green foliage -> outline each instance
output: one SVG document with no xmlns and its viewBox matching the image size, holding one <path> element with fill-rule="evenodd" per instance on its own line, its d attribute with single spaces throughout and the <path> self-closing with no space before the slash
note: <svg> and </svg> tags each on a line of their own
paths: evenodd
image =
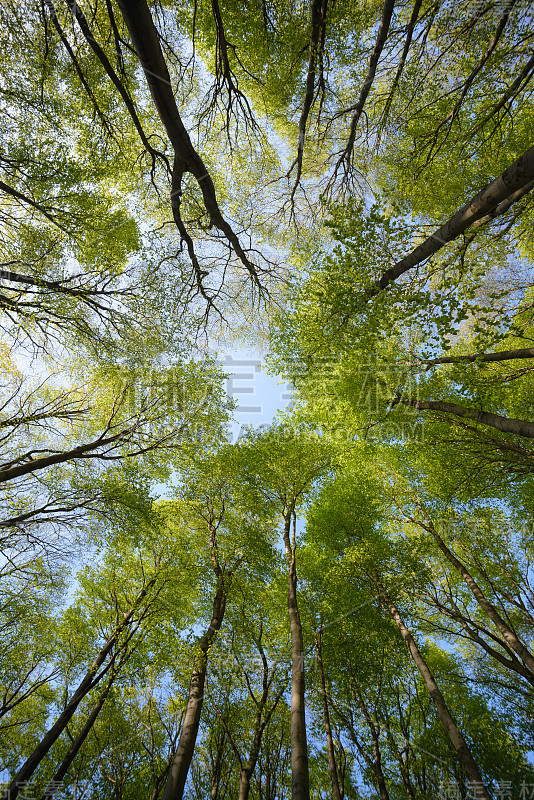
<svg viewBox="0 0 534 800">
<path fill-rule="evenodd" d="M 104 655 L 71 718 L 30 776 L 41 794 L 101 698 L 104 702 L 64 779 L 65 796 L 126 800 L 161 796 L 182 729 L 192 665 L 202 657 L 207 668 L 202 715 L 186 792 L 189 800 L 237 798 L 242 765 L 255 755 L 250 800 L 288 800 L 291 795 L 291 633 L 288 616 L 288 560 L 280 539 L 282 524 L 293 560 L 303 644 L 311 799 L 332 797 L 332 757 L 344 800 L 442 797 L 450 781 L 465 796 L 465 774 L 392 609 L 393 605 L 435 679 L 493 797 L 504 780 L 517 800 L 532 786 L 533 636 L 532 352 L 532 191 L 520 190 L 432 254 L 396 275 L 390 271 L 532 145 L 532 3 L 294 2 L 265 0 L 78 4 L 5 1 L 0 6 L 4 46 L 0 60 L 0 331 L 0 494 L 0 767 L 12 778 L 62 714 L 99 653 Z M 271 370 L 292 382 L 295 403 L 268 427 L 247 430 L 233 446 L 225 435 L 233 408 L 211 350 L 242 339 L 267 351 Z M 151 15 L 158 35 L 141 58 L 127 22 L 137 8 Z M 212 625 L 213 600 L 222 585 L 226 601 L 224 622 L 203 653 L 198 643 Z M 176 108 L 154 52 L 159 42 Z M 164 102 L 146 81 L 159 75 Z"/>
</svg>

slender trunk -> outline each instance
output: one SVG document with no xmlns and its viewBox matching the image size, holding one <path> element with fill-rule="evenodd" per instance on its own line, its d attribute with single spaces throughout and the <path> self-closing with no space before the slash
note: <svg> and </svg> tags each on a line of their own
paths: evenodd
<svg viewBox="0 0 534 800">
<path fill-rule="evenodd" d="M 292 661 L 291 722 L 291 756 L 292 778 L 292 800 L 309 800 L 309 773 L 306 730 L 305 709 L 305 692 L 304 653 L 302 629 L 297 600 L 296 546 L 295 541 L 295 518 L 293 514 L 293 545 L 290 540 L 290 533 L 292 512 L 288 512 L 285 517 L 284 534 L 284 542 L 289 569 L 288 582 L 288 608 L 290 624 Z"/>
<path fill-rule="evenodd" d="M 402 765 L 402 761 L 400 758 L 399 763 L 399 770 L 401 773 L 402 780 L 405 788 L 407 800 L 416 800 L 413 790 L 413 788 L 410 782 L 408 775 L 406 774 L 404 766 Z"/>
<path fill-rule="evenodd" d="M 373 744 L 373 760 L 367 757 L 366 759 L 374 771 L 379 789 L 381 800 L 390 800 L 384 775 L 382 765 L 379 737 L 380 730 L 374 723 L 368 708 L 365 702 L 359 686 L 355 679 L 351 679 L 351 693 L 354 700 L 356 700 L 354 693 L 357 692 L 357 700 L 367 725 L 370 731 Z"/>
<path fill-rule="evenodd" d="M 254 729 L 254 736 L 248 759 L 244 767 L 241 766 L 240 773 L 239 800 L 248 800 L 250 788 L 250 781 L 255 769 L 259 755 L 263 733 L 275 710 L 282 695 L 282 689 L 278 694 L 275 699 L 273 704 L 267 713 L 263 722 L 261 720 L 268 694 L 268 684 L 265 684 L 264 691 L 260 703 L 255 716 Z"/>
<path fill-rule="evenodd" d="M 390 799 L 386 784 L 382 767 L 381 756 L 378 739 L 376 735 L 376 731 L 372 730 L 374 760 L 373 761 L 373 767 L 379 788 L 381 800 L 390 800 Z"/>
<path fill-rule="evenodd" d="M 299 138 L 297 156 L 290 171 L 297 165 L 297 173 L 291 197 L 293 198 L 301 177 L 305 137 L 308 117 L 313 104 L 316 99 L 316 74 L 317 62 L 321 63 L 321 53 L 324 42 L 324 35 L 328 0 L 311 0 L 309 56 L 305 95 L 299 125 Z M 320 75 L 319 86 L 321 81 Z"/>
<path fill-rule="evenodd" d="M 407 800 L 416 800 L 413 788 L 410 781 L 408 765 L 403 760 L 396 741 L 392 733 L 389 723 L 389 716 L 385 724 L 385 728 L 389 745 L 397 760 L 399 765 L 399 769 L 406 793 Z M 407 744 L 409 743 L 401 722 L 401 728 Z"/>
<path fill-rule="evenodd" d="M 220 777 L 217 773 L 213 775 L 212 780 L 210 795 L 210 800 L 217 800 L 218 796 L 219 787 L 220 781 Z"/>
<path fill-rule="evenodd" d="M 263 734 L 285 690 L 285 686 L 280 689 L 264 716 L 272 680 L 269 676 L 268 664 L 261 643 L 261 639 L 263 631 L 263 626 L 261 626 L 259 636 L 256 642 L 263 664 L 263 690 L 259 701 L 251 689 L 250 681 L 246 678 L 250 696 L 256 706 L 256 710 L 252 727 L 253 737 L 247 761 L 244 763 L 236 743 L 224 718 L 221 718 L 227 736 L 234 751 L 240 769 L 239 792 L 239 800 L 248 800 L 250 789 L 250 782 L 258 760 Z M 260 794 L 261 792 L 261 776 L 260 778 Z"/>
<path fill-rule="evenodd" d="M 380 592 L 390 617 L 395 623 L 400 632 L 410 654 L 419 671 L 423 678 L 441 721 L 456 751 L 460 763 L 472 785 L 474 797 L 484 800 L 491 800 L 490 795 L 484 785 L 480 772 L 465 740 L 451 714 L 444 698 L 431 671 L 419 650 L 410 632 L 402 620 L 398 610 L 382 585 L 377 572 L 373 569 L 372 574 L 377 587 Z"/>
<path fill-rule="evenodd" d="M 379 789 L 381 800 L 389 800 L 389 796 L 382 768 L 381 755 L 377 731 L 371 719 L 367 709 L 360 694 L 359 695 L 359 705 L 363 715 L 370 730 L 373 741 L 373 759 L 362 745 L 357 735 L 351 713 L 351 720 L 338 707 L 334 706 L 337 713 L 350 732 L 351 737 L 361 756 L 375 775 Z M 352 697 L 355 703 L 354 690 L 351 688 Z"/>
<path fill-rule="evenodd" d="M 180 739 L 169 772 L 161 800 L 181 800 L 183 796 L 186 782 L 197 738 L 204 696 L 204 689 L 207 667 L 208 650 L 216 633 L 220 628 L 224 617 L 228 588 L 225 584 L 224 576 L 221 572 L 218 578 L 218 586 L 213 605 L 212 620 L 206 632 L 199 641 L 198 646 L 200 652 L 195 656 L 189 688 L 187 704 Z"/>
<path fill-rule="evenodd" d="M 525 665 L 520 659 L 516 657 L 507 643 L 481 626 L 462 614 L 451 595 L 449 595 L 448 599 L 452 609 L 444 605 L 437 598 L 433 598 L 433 605 L 437 608 L 439 612 L 448 616 L 461 624 L 466 634 L 492 657 L 508 669 L 512 670 L 523 678 L 534 688 L 534 675 Z M 496 642 L 507 652 L 509 657 L 507 657 L 493 647 L 484 639 L 479 635 L 479 631 L 483 632 L 495 642 Z"/>
<path fill-rule="evenodd" d="M 62 781 L 92 728 L 103 706 L 110 689 L 112 681 L 110 681 L 105 689 L 102 693 L 97 703 L 91 711 L 84 725 L 75 740 L 72 742 L 59 767 L 45 790 L 41 800 L 50 800 L 55 792 L 59 787 Z"/>
<path fill-rule="evenodd" d="M 260 749 L 262 735 L 265 726 L 261 724 L 261 717 L 263 709 L 263 704 L 256 712 L 254 727 L 254 735 L 249 757 L 245 765 L 240 767 L 239 800 L 248 800 L 250 789 L 250 780 L 255 769 Z"/>
<path fill-rule="evenodd" d="M 440 549 L 450 563 L 454 566 L 470 589 L 478 604 L 498 629 L 509 646 L 517 653 L 528 669 L 534 676 L 534 657 L 520 640 L 517 635 L 504 620 L 493 605 L 486 598 L 482 591 L 465 566 L 450 550 L 432 525 L 423 527 L 429 530 Z"/>
<path fill-rule="evenodd" d="M 316 650 L 320 681 L 320 688 L 323 710 L 323 716 L 325 729 L 330 776 L 332 787 L 332 794 L 333 800 L 342 800 L 343 796 L 340 787 L 331 726 L 327 695 L 323 660 L 322 659 L 322 631 L 318 631 L 315 635 Z"/>
<path fill-rule="evenodd" d="M 378 62 L 386 41 L 394 9 L 395 0 L 385 0 L 378 29 L 376 42 L 369 61 L 367 74 L 361 90 L 359 98 L 355 106 L 350 110 L 354 110 L 348 143 L 341 157 L 340 162 L 344 159 L 348 162 L 352 155 L 356 136 L 356 130 L 366 101 L 374 81 Z"/>
<path fill-rule="evenodd" d="M 47 208 L 39 204 L 28 196 L 21 193 L 12 187 L 6 184 L 2 181 L 0 181 L 0 190 L 20 201 L 31 206 L 39 211 L 51 222 L 64 232 L 69 233 L 69 231 L 60 224 L 57 221 Z"/>
<path fill-rule="evenodd" d="M 33 287 L 46 288 L 50 289 L 55 292 L 62 293 L 76 297 L 85 297 L 98 292 L 92 289 L 84 289 L 83 287 L 69 286 L 64 282 L 57 280 L 54 281 L 39 277 L 30 276 L 7 270 L 0 269 L 0 279 Z M 55 416 L 50 413 L 50 417 Z"/>
<path fill-rule="evenodd" d="M 412 12 L 411 18 L 406 30 L 406 37 L 400 61 L 383 111 L 381 116 L 377 142 L 377 150 L 381 140 L 383 131 L 391 108 L 394 95 L 398 85 L 405 65 L 412 41 L 413 33 L 419 14 L 420 9 L 422 4 L 422 0 L 416 0 Z"/>
<path fill-rule="evenodd" d="M 25 783 L 29 781 L 37 767 L 67 726 L 82 699 L 90 692 L 104 675 L 107 668 L 97 674 L 116 642 L 120 633 L 128 626 L 132 619 L 134 612 L 156 581 L 155 577 L 147 585 L 139 595 L 135 604 L 124 616 L 122 620 L 99 653 L 63 711 L 15 776 L 3 796 L 1 800 L 14 800 L 19 794 Z"/>
<path fill-rule="evenodd" d="M 87 42 L 101 63 L 107 75 L 118 91 L 133 121 L 142 142 L 147 151 L 155 158 L 156 152 L 152 147 L 143 129 L 131 98 L 119 77 L 116 73 L 103 50 L 96 41 L 90 30 L 87 20 L 81 10 L 76 0 L 66 0 L 68 6 L 76 19 Z"/>
<path fill-rule="evenodd" d="M 213 759 L 210 752 L 211 772 L 212 776 L 210 800 L 218 800 L 221 780 L 222 765 L 226 742 L 226 736 L 224 731 L 222 731 L 217 738 L 217 733 L 214 737 L 214 743 L 216 747 L 216 754 L 215 759 Z"/>
<path fill-rule="evenodd" d="M 151 753 L 151 762 L 152 782 L 153 786 L 151 800 L 159 800 L 162 788 L 166 781 L 175 747 L 177 742 L 183 719 L 183 712 L 182 712 L 179 723 L 178 732 L 175 736 L 171 738 L 169 756 L 163 769 L 157 773 L 155 768 L 154 759 L 154 752 Z"/>
<path fill-rule="evenodd" d="M 513 204 L 534 189 L 534 181 L 532 181 L 519 189 L 502 202 L 491 212 L 474 223 L 472 227 L 475 229 L 491 221 L 497 217 L 506 213 Z"/>
</svg>

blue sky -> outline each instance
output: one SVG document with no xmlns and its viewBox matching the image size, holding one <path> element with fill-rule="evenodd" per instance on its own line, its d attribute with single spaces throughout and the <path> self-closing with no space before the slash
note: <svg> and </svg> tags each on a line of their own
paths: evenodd
<svg viewBox="0 0 534 800">
<path fill-rule="evenodd" d="M 290 401 L 290 392 L 289 385 L 278 376 L 267 375 L 262 366 L 261 356 L 257 352 L 241 350 L 230 350 L 225 354 L 219 354 L 219 361 L 224 372 L 229 376 L 225 382 L 225 388 L 228 395 L 237 402 L 237 407 L 234 413 L 234 422 L 229 431 L 231 443 L 237 441 L 242 426 L 251 426 L 255 428 L 271 422 L 277 411 L 287 407 Z"/>
</svg>

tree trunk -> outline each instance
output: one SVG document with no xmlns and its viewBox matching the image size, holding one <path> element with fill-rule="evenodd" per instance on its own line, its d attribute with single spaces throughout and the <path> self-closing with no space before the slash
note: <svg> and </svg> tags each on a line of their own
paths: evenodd
<svg viewBox="0 0 534 800">
<path fill-rule="evenodd" d="M 390 800 L 390 799 L 386 784 L 382 767 L 381 756 L 378 740 L 376 736 L 376 731 L 372 730 L 374 759 L 373 763 L 373 767 L 379 788 L 381 800 Z"/>
<path fill-rule="evenodd" d="M 534 348 L 522 348 L 505 351 L 485 353 L 477 353 L 468 355 L 446 356 L 433 359 L 421 359 L 421 363 L 428 367 L 436 365 L 445 364 L 470 363 L 477 362 L 483 363 L 488 362 L 498 362 L 510 360 L 517 360 L 530 359 L 534 358 Z"/>
<path fill-rule="evenodd" d="M 57 453 L 47 456 L 43 456 L 12 467 L 6 467 L 0 470 L 0 482 L 4 482 L 15 478 L 20 477 L 56 464 L 63 463 L 69 460 L 91 457 L 98 458 L 98 454 L 94 456 L 88 456 L 87 454 L 100 447 L 119 441 L 132 431 L 125 429 L 114 435 L 104 438 L 100 438 L 86 444 L 78 446 L 70 450 Z"/>
<path fill-rule="evenodd" d="M 433 598 L 432 602 L 434 606 L 440 613 L 448 616 L 461 624 L 466 634 L 475 642 L 484 649 L 486 653 L 496 660 L 506 668 L 511 670 L 526 680 L 534 688 L 534 675 L 525 665 L 520 659 L 515 656 L 508 644 L 471 619 L 465 616 L 460 610 L 449 593 L 448 600 L 452 608 L 449 608 L 439 601 L 437 597 Z M 479 630 L 492 638 L 493 641 L 499 644 L 508 655 L 507 657 L 493 647 L 484 639 L 479 634 Z"/>
<path fill-rule="evenodd" d="M 110 681 L 105 689 L 102 693 L 97 703 L 91 711 L 84 725 L 76 738 L 73 742 L 65 755 L 61 764 L 54 775 L 40 800 L 49 800 L 58 788 L 83 744 L 90 732 L 103 706 L 110 689 L 112 681 Z"/>
<path fill-rule="evenodd" d="M 215 766 L 215 770 L 212 777 L 212 780 L 210 796 L 210 800 L 217 800 L 219 792 L 220 780 L 220 763 L 218 758 Z"/>
<path fill-rule="evenodd" d="M 498 612 L 496 608 L 486 598 L 482 591 L 465 566 L 451 551 L 439 535 L 432 524 L 423 527 L 431 533 L 438 546 L 450 563 L 455 567 L 470 589 L 477 602 L 498 629 L 507 643 L 519 656 L 534 677 L 534 657 Z"/>
<path fill-rule="evenodd" d="M 182 193 L 182 175 L 188 171 L 195 177 L 203 197 L 204 204 L 211 221 L 226 237 L 237 255 L 253 277 L 257 277 L 253 266 L 230 225 L 223 216 L 219 206 L 216 192 L 212 177 L 201 156 L 195 149 L 181 118 L 172 88 L 172 84 L 162 49 L 158 32 L 154 24 L 150 9 L 146 0 L 119 0 L 118 4 L 131 37 L 132 43 L 140 61 L 155 107 L 169 137 L 175 154 L 173 169 L 171 204 L 173 215 L 182 236 L 187 237 L 180 212 L 180 197 Z"/>
<path fill-rule="evenodd" d="M 248 800 L 250 789 L 250 781 L 256 767 L 260 751 L 263 734 L 276 708 L 285 688 L 281 688 L 263 717 L 269 695 L 272 680 L 269 676 L 268 663 L 261 644 L 261 640 L 263 633 L 263 626 L 261 626 L 259 636 L 256 643 L 262 659 L 263 667 L 263 690 L 259 701 L 252 689 L 247 673 L 245 671 L 245 677 L 250 695 L 256 707 L 253 725 L 249 727 L 254 732 L 248 758 L 245 764 L 225 719 L 221 714 L 222 723 L 235 754 L 240 769 L 239 790 L 239 800 Z M 261 776 L 259 788 L 261 796 Z"/>
<path fill-rule="evenodd" d="M 212 641 L 216 633 L 220 628 L 224 617 L 228 588 L 225 584 L 225 576 L 221 573 L 218 577 L 218 586 L 213 605 L 212 619 L 209 627 L 198 643 L 200 653 L 195 656 L 189 689 L 186 710 L 179 742 L 171 765 L 161 800 L 182 800 L 186 782 L 197 738 L 204 696 L 204 689 L 207 667 L 207 654 Z"/>
<path fill-rule="evenodd" d="M 386 719 L 385 728 L 389 745 L 397 760 L 399 765 L 399 769 L 406 793 L 407 800 L 416 800 L 413 788 L 410 781 L 408 765 L 407 763 L 408 755 L 404 763 L 396 741 L 392 733 L 389 723 L 389 715 Z M 401 721 L 401 729 L 407 745 L 409 745 L 407 734 Z M 398 701 L 400 704 L 400 699 Z"/>
<path fill-rule="evenodd" d="M 489 412 L 471 410 L 452 402 L 440 401 L 428 401 L 399 397 L 398 402 L 419 410 L 431 410 L 448 414 L 473 421 L 493 428 L 501 432 L 515 434 L 527 438 L 534 438 L 534 423 L 527 420 L 521 420 L 507 417 Z"/>
<path fill-rule="evenodd" d="M 239 795 L 239 800 L 248 800 L 250 789 L 250 781 L 255 769 L 260 749 L 262 736 L 265 726 L 261 724 L 261 717 L 264 705 L 264 702 L 258 709 L 256 713 L 254 728 L 254 735 L 249 757 L 244 767 L 241 767 L 240 772 Z M 268 718 L 271 718 L 269 713 Z"/>
<path fill-rule="evenodd" d="M 373 760 L 366 756 L 362 747 L 361 751 L 364 755 L 368 763 L 372 768 L 375 774 L 380 794 L 381 800 L 390 800 L 384 775 L 382 765 L 379 737 L 379 731 L 374 723 L 368 708 L 365 702 L 359 686 L 355 679 L 351 679 L 351 693 L 354 700 L 354 690 L 357 693 L 357 700 L 367 725 L 370 731 L 373 744 Z"/>
<path fill-rule="evenodd" d="M 474 797 L 484 800 L 491 800 L 490 795 L 484 785 L 480 772 L 465 740 L 450 712 L 443 696 L 430 669 L 419 650 L 410 632 L 402 620 L 398 610 L 384 588 L 380 581 L 377 571 L 373 570 L 372 575 L 376 585 L 380 592 L 390 617 L 395 623 L 400 632 L 410 654 L 419 671 L 423 678 L 441 721 L 457 753 L 460 763 L 472 785 Z"/>
<path fill-rule="evenodd" d="M 99 669 L 104 662 L 117 640 L 119 635 L 128 625 L 131 621 L 135 610 L 156 581 L 154 577 L 140 593 L 135 604 L 124 616 L 121 622 L 101 650 L 84 677 L 64 710 L 14 777 L 1 800 L 15 800 L 24 786 L 30 779 L 40 763 L 65 729 L 81 701 L 95 686 L 105 673 L 105 669 L 97 676 Z"/>
<path fill-rule="evenodd" d="M 291 756 L 292 778 L 292 800 L 309 800 L 309 773 L 307 743 L 305 711 L 305 685 L 303 635 L 297 600 L 296 548 L 295 541 L 295 521 L 294 514 L 293 545 L 290 540 L 290 532 L 292 512 L 288 512 L 285 517 L 284 532 L 284 542 L 289 569 L 288 582 L 288 607 L 291 637 L 292 667 L 291 714 Z"/>
<path fill-rule="evenodd" d="M 457 238 L 477 221 L 490 214 L 502 203 L 514 195 L 518 200 L 522 195 L 521 191 L 534 180 L 534 147 L 532 147 L 460 209 L 445 223 L 401 260 L 384 272 L 378 280 L 368 287 L 365 294 L 368 300 L 377 295 L 399 277 L 433 255 L 449 242 Z"/>
<path fill-rule="evenodd" d="M 330 776 L 332 787 L 332 794 L 333 800 L 343 800 L 343 796 L 340 788 L 332 733 L 328 703 L 324 670 L 324 666 L 322 658 L 322 630 L 315 634 L 316 651 L 319 671 L 320 683 L 320 688 L 323 710 L 323 716 L 325 729 Z"/>
<path fill-rule="evenodd" d="M 385 0 L 382 12 L 380 23 L 378 28 L 376 41 L 369 61 L 367 74 L 362 87 L 359 98 L 355 106 L 353 107 L 354 113 L 351 123 L 349 138 L 347 145 L 341 156 L 339 164 L 344 159 L 349 162 L 353 151 L 356 135 L 357 126 L 364 108 L 365 103 L 370 91 L 375 78 L 378 62 L 386 41 L 395 5 L 395 0 Z"/>
<path fill-rule="evenodd" d="M 248 763 L 246 768 L 241 770 L 240 772 L 239 793 L 238 800 L 248 800 L 250 789 L 250 780 L 253 770 L 248 770 Z"/>
</svg>

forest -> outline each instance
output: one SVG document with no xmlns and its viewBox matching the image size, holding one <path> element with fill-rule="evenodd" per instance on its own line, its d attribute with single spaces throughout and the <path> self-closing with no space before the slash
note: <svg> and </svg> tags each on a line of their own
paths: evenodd
<svg viewBox="0 0 534 800">
<path fill-rule="evenodd" d="M 0 4 L 0 228 L 0 797 L 5 800 L 527 800 L 534 797 L 534 146 L 534 1 L 522 0 L 4 0 Z M 259 353 L 263 371 L 291 386 L 291 402 L 266 424 L 245 426 L 231 438 L 238 403 L 228 394 L 224 354 Z"/>
</svg>

